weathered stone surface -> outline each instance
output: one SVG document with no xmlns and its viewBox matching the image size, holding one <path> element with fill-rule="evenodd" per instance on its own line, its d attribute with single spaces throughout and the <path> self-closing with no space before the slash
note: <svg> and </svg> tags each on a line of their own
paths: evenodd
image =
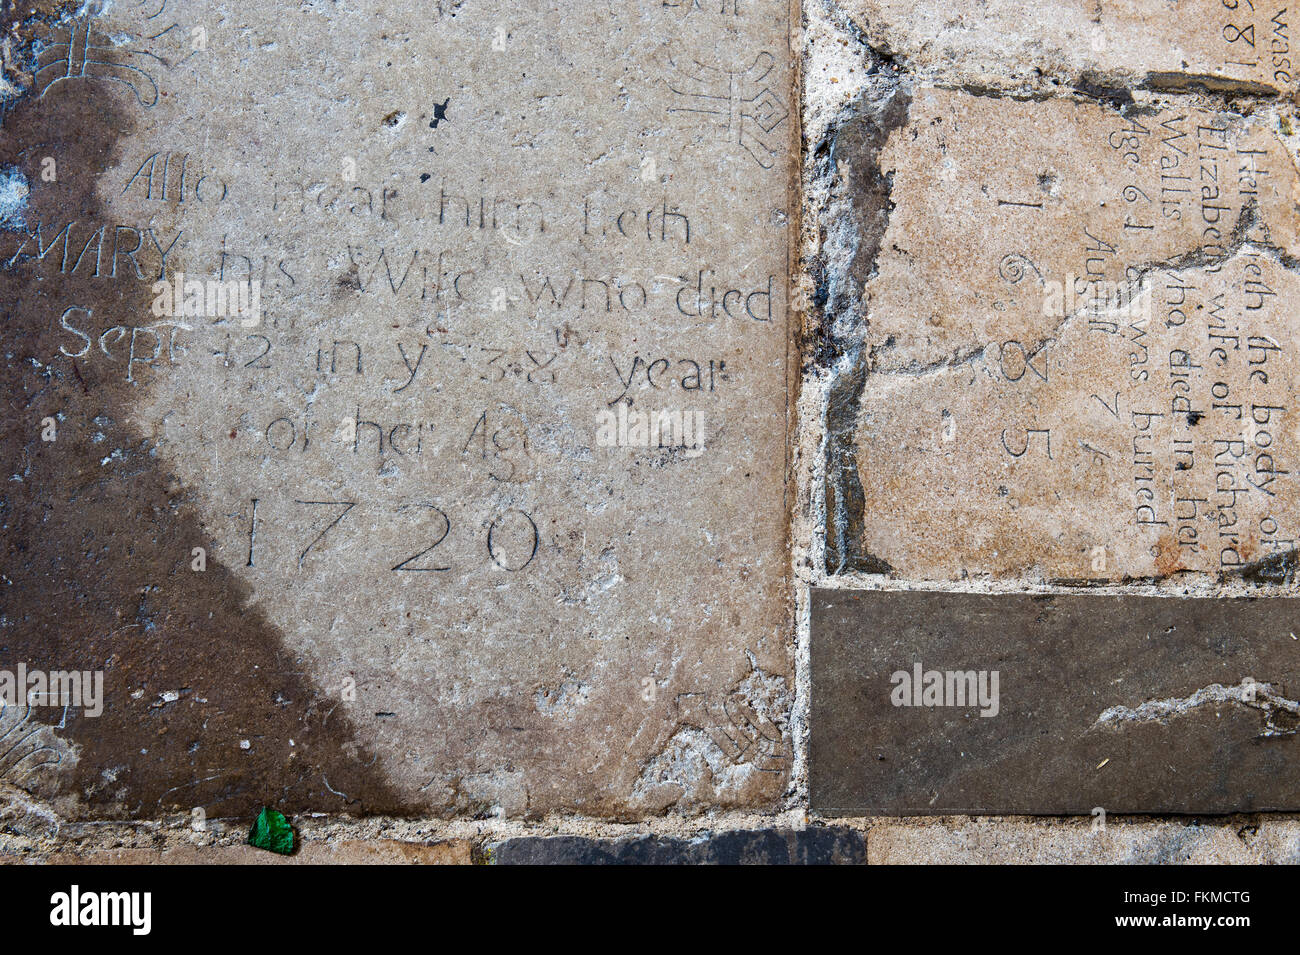
<svg viewBox="0 0 1300 955">
<path fill-rule="evenodd" d="M 876 157 L 867 141 L 848 138 L 841 162 L 859 191 L 863 223 L 880 203 L 872 169 L 890 180 L 888 225 L 850 270 L 863 283 L 868 339 L 842 438 L 852 463 L 836 472 L 860 504 L 828 511 L 831 537 L 843 542 L 844 566 L 926 580 L 981 576 L 1097 581 L 1163 577 L 1182 572 L 1287 580 L 1296 538 L 1295 332 L 1297 224 L 1295 167 L 1280 140 L 1255 120 L 1179 106 L 1121 112 L 1091 102 L 1014 102 L 926 88 L 901 93 L 896 127 Z"/>
<path fill-rule="evenodd" d="M 41 860 L 47 864 L 102 865 L 408 865 L 469 865 L 472 861 L 471 843 L 459 841 L 420 844 L 382 839 L 365 839 L 321 843 L 305 842 L 293 855 L 285 856 L 244 845 L 178 847 L 159 850 L 133 848 L 116 850 L 66 851 L 56 852 Z"/>
<path fill-rule="evenodd" d="M 810 796 L 813 811 L 833 815 L 955 813 L 1221 813 L 1300 808 L 1295 786 L 1300 675 L 1296 649 L 1300 602 L 1286 599 L 1178 599 L 1126 596 L 1050 596 L 814 590 L 812 597 Z"/>
<path fill-rule="evenodd" d="M 0 859 L 112 862 L 439 862 L 494 861 L 733 862 L 862 861 L 859 830 L 752 830 L 807 809 L 830 812 L 1061 811 L 1080 820 L 870 820 L 872 861 L 1295 861 L 1296 821 L 1120 823 L 1094 835 L 1089 811 L 1289 809 L 1295 679 L 1285 605 L 881 594 L 824 695 L 825 645 L 791 600 L 842 571 L 892 576 L 891 590 L 945 581 L 990 594 L 1107 585 L 1107 592 L 1295 592 L 1295 269 L 1300 256 L 1293 69 L 1287 10 L 1242 3 L 901 3 L 894 0 L 638 0 L 542 7 L 487 0 L 282 6 L 179 0 L 153 4 L 39 0 L 0 6 L 0 305 L 8 414 L 0 434 L 0 700 L 14 668 L 103 673 L 103 709 L 0 704 Z M 922 649 L 1004 675 L 997 718 L 888 707 L 863 680 Z M 260 312 L 167 315 L 156 282 L 185 299 L 182 280 L 259 283 Z M 263 804 L 309 824 L 289 861 L 234 843 Z M 607 832 L 590 818 L 637 822 L 637 839 L 509 838 L 526 832 Z M 646 445 L 618 413 L 667 414 L 675 435 Z M 670 814 L 709 812 L 707 835 Z M 188 813 L 223 822 L 188 832 Z"/>
<path fill-rule="evenodd" d="M 1198 865 L 1293 864 L 1300 860 L 1300 829 L 1294 820 L 1272 821 L 1192 822 L 1109 821 L 1103 829 L 1092 820 L 1032 821 L 1016 819 L 975 819 L 950 817 L 928 821 L 882 821 L 871 826 L 868 836 L 868 862 L 875 865 L 1032 864 L 1052 865 L 1071 864 Z"/>
<path fill-rule="evenodd" d="M 1037 82 L 1043 75 L 1059 81 L 1172 88 L 1194 87 L 1289 93 L 1297 88 L 1297 61 L 1292 51 L 1291 12 L 1282 4 L 1265 5 L 1235 0 L 1201 0 L 1177 5 L 1160 0 L 1133 0 L 1105 5 L 1079 0 L 1049 0 L 1029 7 L 1014 0 L 959 0 L 941 3 L 934 0 L 840 0 L 844 8 L 876 48 L 902 58 L 915 72 L 940 72 L 966 82 L 1001 86 Z"/>
<path fill-rule="evenodd" d="M 989 343 L 1011 339 L 1028 345 L 1053 334 L 1060 323 L 1113 286 L 1128 287 L 1160 264 L 1218 264 L 1246 241 L 1269 244 L 1293 255 L 1298 249 L 1297 174 L 1281 141 L 1257 120 L 1187 107 L 1118 110 L 1089 101 L 1015 101 L 924 87 L 907 95 L 906 123 L 892 131 L 879 159 L 881 174 L 889 179 L 891 211 L 867 292 L 878 370 L 912 370 L 964 357 Z M 1072 301 L 1047 296 L 1070 276 L 1079 281 Z M 838 152 L 838 159 L 854 168 L 865 158 Z"/>
<path fill-rule="evenodd" d="M 787 787 L 791 693 L 786 488 L 788 198 L 796 149 L 788 3 L 770 0 L 702 11 L 660 3 L 543 7 L 485 1 L 293 7 L 196 1 L 169 5 L 44 3 L 37 17 L 5 13 L 0 285 L 7 335 L 0 665 L 104 672 L 104 714 L 38 710 L 29 717 L 55 735 L 54 758 L 0 766 L 0 778 L 37 791 L 63 814 L 144 817 L 191 808 L 249 819 L 263 802 L 293 810 L 525 816 L 560 810 L 602 816 L 771 804 Z M 260 282 L 261 317 L 159 315 L 158 280 L 176 283 L 188 281 Z M 600 415 L 620 409 L 695 417 L 697 433 L 642 447 L 637 430 L 606 435 Z M 45 418 L 57 422 L 57 440 L 42 441 Z"/>
<path fill-rule="evenodd" d="M 773 829 L 711 833 L 692 839 L 650 836 L 604 840 L 573 836 L 545 837 L 524 837 L 506 840 L 488 847 L 493 864 L 515 865 L 577 864 L 686 865 L 739 865 L 743 864 L 794 865 L 860 864 L 866 863 L 866 843 L 862 832 L 842 827 L 811 827 L 803 830 Z"/>
</svg>

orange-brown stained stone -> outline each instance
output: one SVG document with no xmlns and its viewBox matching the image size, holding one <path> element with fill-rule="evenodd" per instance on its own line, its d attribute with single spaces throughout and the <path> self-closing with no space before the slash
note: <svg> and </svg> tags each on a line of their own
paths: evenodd
<svg viewBox="0 0 1300 955">
<path fill-rule="evenodd" d="M 1290 576 L 1296 532 L 1295 303 L 1296 171 L 1282 143 L 1258 121 L 1180 106 L 1121 112 L 1095 103 L 1010 101 L 923 89 L 913 95 L 907 124 L 894 131 L 876 161 L 892 180 L 890 216 L 862 294 L 869 356 L 850 427 L 855 464 L 842 477 L 861 486 L 862 511 L 851 527 L 853 566 L 930 580 L 982 576 L 1105 581 L 1179 574 Z"/>
</svg>

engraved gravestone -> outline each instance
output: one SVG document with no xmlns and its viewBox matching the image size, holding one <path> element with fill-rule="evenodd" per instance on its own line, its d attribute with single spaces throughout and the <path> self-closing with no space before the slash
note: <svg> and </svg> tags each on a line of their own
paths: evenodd
<svg viewBox="0 0 1300 955">
<path fill-rule="evenodd" d="M 812 589 L 809 781 L 812 811 L 829 815 L 980 813 L 1221 813 L 1294 808 L 1290 779 L 1297 714 L 1293 600 L 1241 596 L 1259 585 L 1290 594 L 1296 569 L 1295 277 L 1298 187 L 1289 110 L 1267 105 L 1293 89 L 1286 10 L 1225 3 L 1172 22 L 1168 4 L 1049 4 L 1052 16 L 1023 20 L 1023 5 L 850 3 L 843 8 L 873 46 L 894 56 L 883 80 L 868 79 L 827 136 L 827 227 L 818 276 L 832 348 L 826 368 L 825 575 L 866 574 L 876 590 Z M 1113 590 L 1136 582 L 1170 596 L 1119 595 Z M 1110 593 L 1063 595 L 1059 590 L 1096 586 Z"/>
<path fill-rule="evenodd" d="M 791 760 L 787 530 L 788 254 L 796 138 L 787 4 L 777 1 L 542 6 L 473 0 L 319 8 L 130 0 L 100 7 L 44 3 L 30 16 L 6 14 L 0 140 L 0 305 L 6 314 L 1 666 L 103 672 L 103 714 L 39 706 L 24 716 L 55 739 L 5 779 L 57 801 L 69 815 L 146 817 L 179 810 L 238 815 L 269 801 L 288 811 L 616 815 L 711 806 L 768 806 L 785 788 Z"/>
<path fill-rule="evenodd" d="M 843 148 L 841 158 L 867 203 L 877 167 L 890 184 L 888 218 L 871 259 L 853 266 L 870 322 L 858 380 L 845 375 L 834 491 L 846 506 L 827 508 L 838 566 L 930 580 L 983 576 L 1077 582 L 1168 578 L 1176 574 L 1283 582 L 1293 573 L 1296 532 L 1295 310 L 1296 172 L 1286 148 L 1265 118 L 1205 110 L 1183 101 L 1121 110 L 1096 102 L 1000 100 L 930 87 L 896 93 L 895 125 L 878 150 Z"/>
</svg>

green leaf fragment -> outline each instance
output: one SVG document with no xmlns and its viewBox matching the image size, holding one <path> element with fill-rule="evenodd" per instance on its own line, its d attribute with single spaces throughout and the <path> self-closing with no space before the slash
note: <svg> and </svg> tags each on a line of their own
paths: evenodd
<svg viewBox="0 0 1300 955">
<path fill-rule="evenodd" d="M 282 812 L 264 806 L 250 829 L 248 842 L 252 846 L 285 855 L 292 854 L 294 847 L 294 831 Z"/>
</svg>

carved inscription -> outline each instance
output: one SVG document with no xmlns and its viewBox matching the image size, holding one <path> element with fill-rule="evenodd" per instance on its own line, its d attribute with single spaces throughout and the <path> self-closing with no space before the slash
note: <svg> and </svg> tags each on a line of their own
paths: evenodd
<svg viewBox="0 0 1300 955">
<path fill-rule="evenodd" d="M 7 357 L 35 417 L 14 453 L 44 462 L 6 506 L 70 515 L 39 564 L 15 535 L 6 577 L 27 593 L 97 594 L 104 586 L 64 578 L 93 557 L 91 576 L 121 572 L 140 606 L 79 609 L 72 646 L 113 646 L 105 707 L 122 714 L 158 698 L 145 674 L 163 652 L 196 708 L 149 711 L 150 749 L 163 719 L 215 721 L 222 733 L 175 728 L 195 748 L 170 750 L 120 787 L 77 786 L 117 812 L 221 811 L 227 796 L 269 786 L 305 810 L 525 815 L 565 810 L 604 816 L 674 805 L 768 806 L 782 794 L 789 765 L 786 432 L 792 79 L 788 5 L 774 0 L 641 1 L 582 11 L 479 1 L 431 18 L 370 3 L 349 11 L 162 0 L 97 7 L 42 26 L 17 98 L 0 117 L 8 129 L 74 130 L 102 113 L 122 133 L 90 163 L 58 136 L 0 154 L 31 199 L 0 228 L 0 283 L 28 333 Z M 105 488 L 132 489 L 136 564 L 99 542 L 80 507 L 103 521 Z M 51 629 L 34 597 L 5 640 L 39 655 Z M 224 639 L 254 665 L 236 690 L 206 648 Z M 86 720 L 76 728 L 88 776 L 106 745 Z M 54 414 L 59 440 L 42 445 L 40 421 Z M 200 613 L 197 593 L 227 609 Z M 666 75 L 664 53 L 688 70 Z M 249 761 L 275 744 L 292 750 Z"/>
<path fill-rule="evenodd" d="M 870 554 L 897 572 L 937 579 L 1027 574 L 1050 580 L 1110 581 L 1191 573 L 1283 583 L 1294 573 L 1297 445 L 1294 333 L 1295 170 L 1278 138 L 1251 120 L 1188 108 L 1115 110 L 1089 104 L 1001 103 L 994 110 L 963 94 L 921 91 L 909 121 L 884 148 L 882 161 L 893 173 L 894 210 L 878 262 L 878 276 L 867 285 L 876 348 L 856 419 L 856 474 L 865 499 L 859 554 Z M 1045 123 L 1055 131 L 1043 148 L 1030 149 Z M 953 182 L 943 178 L 945 165 L 963 171 Z"/>
</svg>

